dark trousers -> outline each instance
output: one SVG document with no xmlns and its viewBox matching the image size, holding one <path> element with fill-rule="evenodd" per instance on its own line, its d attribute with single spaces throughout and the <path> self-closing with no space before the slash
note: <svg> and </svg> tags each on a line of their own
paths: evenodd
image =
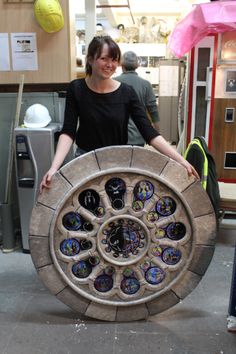
<svg viewBox="0 0 236 354">
<path fill-rule="evenodd" d="M 228 313 L 231 317 L 232 316 L 236 317 L 236 244 L 235 246 L 234 261 L 232 273 L 231 291 L 230 294 L 229 308 Z"/>
<path fill-rule="evenodd" d="M 78 147 L 77 146 L 75 153 L 75 157 L 74 155 L 75 158 L 80 156 L 88 152 L 86 152 L 86 151 Z"/>
</svg>

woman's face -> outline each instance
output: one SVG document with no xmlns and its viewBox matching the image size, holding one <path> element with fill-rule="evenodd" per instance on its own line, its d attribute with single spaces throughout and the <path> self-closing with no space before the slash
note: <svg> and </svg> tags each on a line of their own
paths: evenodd
<svg viewBox="0 0 236 354">
<path fill-rule="evenodd" d="M 117 59 L 112 59 L 109 55 L 109 49 L 107 44 L 104 44 L 103 48 L 102 49 L 101 55 L 99 58 L 95 58 L 90 60 L 90 64 L 92 68 L 92 75 L 96 75 L 102 79 L 106 79 L 111 77 L 115 72 L 119 63 Z"/>
</svg>

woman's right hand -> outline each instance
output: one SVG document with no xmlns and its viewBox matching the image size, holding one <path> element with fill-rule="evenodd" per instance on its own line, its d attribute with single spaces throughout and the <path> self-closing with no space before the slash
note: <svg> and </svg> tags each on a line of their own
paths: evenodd
<svg viewBox="0 0 236 354">
<path fill-rule="evenodd" d="M 46 174 L 44 176 L 40 184 L 39 192 L 40 194 L 42 193 L 44 188 L 48 189 L 51 188 L 51 182 L 53 175 L 58 171 L 52 168 L 50 168 Z"/>
<path fill-rule="evenodd" d="M 45 187 L 47 189 L 51 188 L 51 181 L 52 177 L 59 169 L 63 162 L 72 145 L 73 141 L 73 139 L 69 136 L 65 134 L 61 134 L 59 138 L 55 155 L 51 166 L 47 173 L 44 176 L 40 184 L 39 193 L 40 191 L 40 195 Z"/>
</svg>

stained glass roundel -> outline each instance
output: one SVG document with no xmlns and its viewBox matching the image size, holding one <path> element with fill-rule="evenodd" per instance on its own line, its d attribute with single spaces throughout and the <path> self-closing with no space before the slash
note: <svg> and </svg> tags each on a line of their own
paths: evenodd
<svg viewBox="0 0 236 354">
<path fill-rule="evenodd" d="M 208 197 L 194 177 L 189 177 L 183 167 L 163 155 L 147 149 L 128 146 L 99 149 L 74 159 L 53 176 L 52 188 L 40 195 L 32 214 L 30 233 L 30 247 L 32 258 L 43 282 L 59 299 L 73 309 L 91 317 L 113 321 L 126 321 L 143 319 L 150 315 L 163 311 L 182 300 L 197 285 L 205 271 L 213 255 L 216 226 L 214 212 Z"/>
</svg>

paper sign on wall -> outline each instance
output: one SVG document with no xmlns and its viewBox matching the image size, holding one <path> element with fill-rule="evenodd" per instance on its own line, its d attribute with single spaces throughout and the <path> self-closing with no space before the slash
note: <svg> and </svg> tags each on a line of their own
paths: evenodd
<svg viewBox="0 0 236 354">
<path fill-rule="evenodd" d="M 8 33 L 0 33 L 0 71 L 10 71 L 10 63 L 9 46 L 9 42 Z"/>
<path fill-rule="evenodd" d="M 36 33 L 11 33 L 11 43 L 12 57 L 12 61 L 13 71 L 31 71 L 38 70 L 37 46 L 36 43 Z"/>
</svg>

